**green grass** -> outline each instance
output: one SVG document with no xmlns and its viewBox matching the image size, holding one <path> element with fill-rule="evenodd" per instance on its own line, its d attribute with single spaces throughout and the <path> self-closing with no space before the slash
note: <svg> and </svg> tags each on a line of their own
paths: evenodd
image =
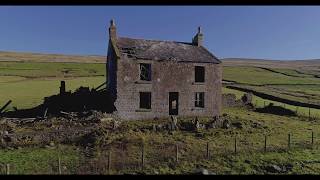
<svg viewBox="0 0 320 180">
<path fill-rule="evenodd" d="M 320 85 L 284 85 L 260 86 L 244 85 L 240 85 L 241 87 L 259 92 L 277 97 L 278 97 L 294 101 L 306 103 L 310 103 L 320 105 L 320 98 L 319 93 L 316 89 L 320 88 Z"/>
<path fill-rule="evenodd" d="M 261 98 L 254 95 L 253 94 L 253 98 L 252 103 L 257 107 L 263 107 L 266 105 L 270 105 L 268 104 L 272 103 L 277 106 L 281 106 L 296 112 L 301 116 L 309 116 L 309 108 L 296 106 L 291 105 L 275 101 L 273 101 Z M 231 93 L 236 95 L 237 99 L 240 99 L 245 93 L 241 91 L 230 89 L 223 87 L 223 93 Z M 320 118 L 320 109 L 310 108 L 310 113 L 311 117 L 315 117 Z"/>
<path fill-rule="evenodd" d="M 106 73 L 105 64 L 74 63 L 61 63 L 19 62 L 0 62 L 0 106 L 6 103 L 9 99 L 13 101 L 8 108 L 17 107 L 18 109 L 29 108 L 36 106 L 42 103 L 44 98 L 59 93 L 60 81 L 65 79 L 66 83 L 66 91 L 73 91 L 81 86 L 87 86 L 91 88 L 96 87 L 105 82 L 106 77 L 105 76 Z"/>
<path fill-rule="evenodd" d="M 290 76 L 305 77 L 313 78 L 314 77 L 313 75 L 315 74 L 310 73 L 312 72 L 305 74 L 306 73 L 302 71 L 298 71 L 293 69 L 282 69 L 272 68 L 272 70 L 278 72 L 283 73 Z"/>
<path fill-rule="evenodd" d="M 0 76 L 0 85 L 3 84 L 11 82 L 14 82 L 26 80 L 26 78 L 17 76 Z"/>
<path fill-rule="evenodd" d="M 256 67 L 232 66 L 228 66 L 223 68 L 223 79 L 230 81 L 235 81 L 237 85 L 249 89 L 259 92 L 278 97 L 295 101 L 299 102 L 310 103 L 319 105 L 320 99 L 320 79 L 308 74 L 313 74 L 313 72 L 304 72 L 305 74 L 298 73 L 295 69 L 282 69 L 276 68 L 270 69 L 271 71 Z M 299 77 L 292 77 L 297 76 Z"/>
<path fill-rule="evenodd" d="M 293 77 L 273 72 L 259 68 L 255 67 L 223 67 L 223 79 L 231 81 L 235 81 L 239 83 L 242 83 L 254 85 L 275 84 L 320 84 L 320 79 L 311 77 Z"/>
<path fill-rule="evenodd" d="M 9 108 L 15 106 L 19 109 L 33 107 L 42 103 L 45 97 L 60 93 L 59 92 L 60 80 L 66 80 L 66 90 L 68 91 L 72 90 L 73 91 L 77 88 L 81 86 L 88 86 L 91 88 L 96 87 L 105 82 L 105 77 L 79 77 L 75 78 L 69 79 L 58 78 L 42 80 L 43 79 L 37 80 L 27 80 L 18 82 L 14 82 L 2 84 L 0 84 L 0 105 L 4 104 L 9 100 L 13 100 Z"/>
<path fill-rule="evenodd" d="M 79 153 L 71 146 L 62 146 L 61 150 L 45 148 L 27 148 L 11 150 L 7 150 L 1 149 L 0 152 L 0 162 L 2 166 L 0 169 L 0 171 L 3 175 L 5 172 L 5 164 L 10 164 L 10 174 L 58 174 L 58 158 L 60 157 L 61 161 L 61 165 L 68 168 L 62 170 L 66 172 L 72 173 L 76 171 L 76 162 L 80 161 L 79 157 L 80 157 Z"/>
<path fill-rule="evenodd" d="M 68 77 L 91 76 L 104 76 L 106 69 L 105 64 L 100 64 L 78 63 L 42 63 L 36 62 L 38 63 L 24 62 L 0 62 L 0 76 L 18 76 L 35 78 L 44 77 Z"/>
<path fill-rule="evenodd" d="M 243 128 L 221 129 L 222 128 L 196 131 L 177 131 L 170 133 L 165 131 L 155 132 L 149 128 L 154 124 L 163 124 L 169 122 L 166 119 L 152 120 L 128 121 L 122 124 L 117 131 L 109 131 L 106 136 L 102 135 L 99 138 L 100 145 L 107 143 L 106 149 L 98 148 L 93 159 L 93 167 L 105 168 L 107 149 L 111 147 L 112 151 L 111 174 L 128 174 L 141 172 L 140 164 L 141 162 L 141 148 L 140 143 L 144 141 L 145 164 L 144 173 L 149 174 L 184 174 L 193 172 L 197 169 L 202 167 L 219 174 L 263 174 L 267 172 L 263 168 L 268 165 L 277 165 L 290 164 L 294 167 L 288 174 L 319 174 L 320 151 L 319 147 L 320 143 L 320 125 L 319 121 L 307 121 L 307 119 L 299 117 L 290 117 L 259 113 L 247 110 L 243 108 L 224 108 L 223 113 L 229 114 L 229 119 L 232 123 L 240 122 Z M 21 149 L 9 150 L 0 150 L 0 163 L 10 163 L 13 167 L 12 174 L 50 174 L 57 173 L 57 158 L 59 154 L 58 150 L 54 149 L 30 147 Z M 63 164 L 66 168 L 62 173 L 93 173 L 94 169 L 84 168 L 86 171 L 79 170 L 78 165 L 81 164 L 82 170 L 84 166 L 91 166 L 84 158 L 82 154 L 72 146 L 67 146 L 62 151 L 61 157 Z M 175 163 L 175 145 L 179 144 L 179 163 Z M 211 158 L 206 160 L 206 145 L 208 141 L 210 144 L 210 150 Z M 287 150 L 287 134 L 291 133 L 291 149 Z M 179 123 L 189 123 L 194 118 L 179 118 Z M 311 136 L 311 131 L 314 131 L 314 148 L 310 150 Z M 267 152 L 263 153 L 264 141 L 264 135 L 267 135 Z M 235 135 L 237 138 L 237 155 L 233 155 L 234 149 L 234 141 Z M 201 123 L 208 122 L 209 119 L 205 117 L 198 117 Z M 260 123 L 262 127 L 256 128 L 252 127 L 252 123 Z"/>
</svg>

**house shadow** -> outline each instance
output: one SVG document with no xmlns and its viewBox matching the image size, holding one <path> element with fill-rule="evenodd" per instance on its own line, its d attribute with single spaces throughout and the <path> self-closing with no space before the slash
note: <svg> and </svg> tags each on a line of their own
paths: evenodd
<svg viewBox="0 0 320 180">
<path fill-rule="evenodd" d="M 296 112 L 293 111 L 280 106 L 276 106 L 272 103 L 269 104 L 269 105 L 262 108 L 256 108 L 255 111 L 261 113 L 265 113 L 278 115 L 283 116 L 297 116 Z"/>
</svg>

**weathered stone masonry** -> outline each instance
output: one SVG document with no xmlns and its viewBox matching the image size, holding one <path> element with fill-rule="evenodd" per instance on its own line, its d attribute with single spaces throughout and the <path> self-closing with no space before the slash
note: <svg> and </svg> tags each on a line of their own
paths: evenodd
<svg viewBox="0 0 320 180">
<path fill-rule="evenodd" d="M 169 116 L 169 92 L 178 92 L 178 116 L 213 116 L 220 115 L 221 105 L 222 68 L 219 60 L 215 57 L 202 46 L 202 35 L 200 28 L 197 34 L 193 40 L 193 43 L 185 43 L 169 41 L 163 41 L 145 40 L 117 37 L 114 21 L 112 21 L 109 30 L 110 37 L 109 42 L 107 66 L 108 70 L 108 88 L 114 95 L 114 101 L 119 117 L 127 120 L 161 118 Z M 151 109 L 139 109 L 140 92 L 151 92 Z M 140 63 L 144 63 L 151 64 L 151 81 L 146 81 L 140 80 Z M 205 82 L 195 82 L 195 66 L 201 66 L 205 67 Z M 195 107 L 195 92 L 204 92 L 204 107 Z"/>
</svg>

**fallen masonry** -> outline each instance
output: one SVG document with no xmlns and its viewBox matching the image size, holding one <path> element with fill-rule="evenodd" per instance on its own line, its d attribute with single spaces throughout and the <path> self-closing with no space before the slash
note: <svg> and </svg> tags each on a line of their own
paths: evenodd
<svg viewBox="0 0 320 180">
<path fill-rule="evenodd" d="M 88 111 L 84 112 L 61 112 L 60 116 L 43 118 L 6 118 L 4 117 L 0 118 L 0 148 L 16 148 L 30 146 L 53 146 L 53 144 L 65 143 L 82 144 L 85 139 L 88 135 L 100 130 L 114 131 L 120 126 L 121 122 L 116 117 L 116 115 L 95 111 Z M 22 128 L 26 131 L 21 131 Z"/>
</svg>

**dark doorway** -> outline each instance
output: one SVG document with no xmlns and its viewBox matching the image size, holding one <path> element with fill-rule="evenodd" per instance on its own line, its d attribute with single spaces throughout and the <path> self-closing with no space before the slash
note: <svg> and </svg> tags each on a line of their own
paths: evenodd
<svg viewBox="0 0 320 180">
<path fill-rule="evenodd" d="M 179 99 L 179 93 L 177 92 L 169 92 L 169 115 L 178 115 Z"/>
</svg>

